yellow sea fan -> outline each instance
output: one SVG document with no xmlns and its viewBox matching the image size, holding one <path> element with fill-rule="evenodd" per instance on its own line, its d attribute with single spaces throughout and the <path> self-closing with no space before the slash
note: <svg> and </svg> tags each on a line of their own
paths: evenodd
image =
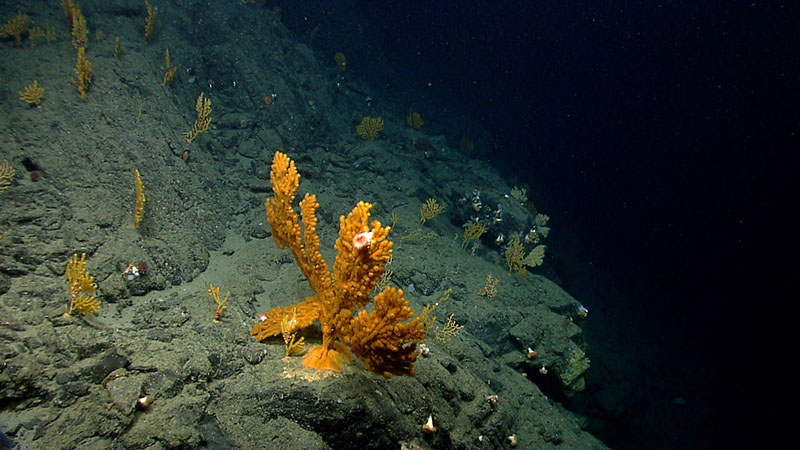
<svg viewBox="0 0 800 450">
<path fill-rule="evenodd" d="M 384 122 L 381 117 L 373 118 L 366 115 L 356 129 L 357 134 L 364 140 L 373 140 L 377 139 L 384 126 Z"/>
<path fill-rule="evenodd" d="M 527 266 L 532 267 L 536 267 L 542 265 L 545 254 L 546 245 L 539 245 L 534 247 L 530 252 L 525 258 L 522 262 Z"/>
<path fill-rule="evenodd" d="M 85 252 L 80 256 L 80 260 L 76 253 L 68 262 L 65 270 L 65 274 L 70 295 L 70 302 L 67 312 L 63 315 L 70 316 L 73 311 L 88 315 L 96 313 L 99 309 L 101 302 L 94 297 L 98 285 L 93 282 L 93 278 L 85 268 Z"/>
<path fill-rule="evenodd" d="M 407 122 L 410 127 L 415 129 L 419 129 L 423 126 L 424 122 L 421 117 L 421 115 L 417 112 L 412 112 L 407 115 Z"/>
<path fill-rule="evenodd" d="M 440 204 L 437 200 L 433 198 L 429 198 L 421 207 L 420 211 L 421 219 L 421 225 L 425 225 L 426 221 L 431 219 L 441 214 L 445 211 L 447 204 Z"/>
</svg>

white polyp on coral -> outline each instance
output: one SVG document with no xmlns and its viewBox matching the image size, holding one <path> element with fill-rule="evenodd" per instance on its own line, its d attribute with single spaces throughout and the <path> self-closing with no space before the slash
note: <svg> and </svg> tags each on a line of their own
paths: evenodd
<svg viewBox="0 0 800 450">
<path fill-rule="evenodd" d="M 359 250 L 363 248 L 367 247 L 372 243 L 373 231 L 364 232 L 357 234 L 353 237 L 353 245 L 354 249 Z"/>
</svg>

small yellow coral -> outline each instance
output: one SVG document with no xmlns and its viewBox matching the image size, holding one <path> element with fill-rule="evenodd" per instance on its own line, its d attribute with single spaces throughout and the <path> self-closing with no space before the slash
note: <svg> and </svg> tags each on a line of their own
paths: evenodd
<svg viewBox="0 0 800 450">
<path fill-rule="evenodd" d="M 32 84 L 25 87 L 23 90 L 19 91 L 19 98 L 24 102 L 31 105 L 38 106 L 41 102 L 44 89 L 39 86 L 37 81 L 35 79 Z"/>
<path fill-rule="evenodd" d="M 524 248 L 522 243 L 519 239 L 515 238 L 509 242 L 504 251 L 504 255 L 510 272 L 518 272 L 524 275 L 526 271 L 525 266 L 523 263 L 524 257 Z"/>
<path fill-rule="evenodd" d="M 149 1 L 150 0 L 145 0 L 145 4 L 147 12 L 147 15 L 145 25 L 145 41 L 148 42 L 150 37 L 154 31 L 155 23 L 156 19 L 158 15 L 158 11 L 153 8 Z"/>
<path fill-rule="evenodd" d="M 415 129 L 419 129 L 423 126 L 424 122 L 421 117 L 421 115 L 417 112 L 412 112 L 407 115 L 407 122 L 410 127 Z"/>
<path fill-rule="evenodd" d="M 31 42 L 31 48 L 35 48 L 35 42 L 36 40 L 44 35 L 44 30 L 37 26 L 30 28 L 29 33 L 29 39 Z"/>
<path fill-rule="evenodd" d="M 536 267 L 542 265 L 545 253 L 546 246 L 542 245 L 538 245 L 532 249 L 522 262 L 527 266 L 532 267 Z"/>
<path fill-rule="evenodd" d="M 117 58 L 119 57 L 121 53 L 121 49 L 120 40 L 119 36 L 116 36 L 115 40 L 114 51 L 114 57 Z"/>
<path fill-rule="evenodd" d="M 57 35 L 53 26 L 49 24 L 46 27 L 45 35 L 46 41 L 48 45 L 52 42 L 56 40 L 57 40 Z"/>
<path fill-rule="evenodd" d="M 75 3 L 71 13 L 72 27 L 72 42 L 74 47 L 79 48 L 84 48 L 88 46 L 87 26 L 85 18 L 80 10 L 80 6 Z"/>
<path fill-rule="evenodd" d="M 183 133 L 183 135 L 187 140 L 190 143 L 200 134 L 207 131 L 210 125 L 212 119 L 210 115 L 212 111 L 211 106 L 211 100 L 203 95 L 202 91 L 196 102 L 196 108 L 197 118 L 191 130 L 187 132 Z"/>
<path fill-rule="evenodd" d="M 300 354 L 303 352 L 305 341 L 304 337 L 296 338 L 296 334 L 300 328 L 301 330 L 300 323 L 297 319 L 297 308 L 293 308 L 293 312 L 291 317 L 287 314 L 282 317 L 281 324 L 281 332 L 285 346 L 285 356 L 288 357 L 291 353 Z"/>
<path fill-rule="evenodd" d="M 373 140 L 377 139 L 384 126 L 384 122 L 381 117 L 373 118 L 366 115 L 356 129 L 357 134 L 364 140 Z"/>
<path fill-rule="evenodd" d="M 163 85 L 170 84 L 174 77 L 177 71 L 178 67 L 171 65 L 170 58 L 169 50 L 168 47 L 165 51 L 165 64 L 166 70 L 162 84 Z"/>
<path fill-rule="evenodd" d="M 77 62 L 75 70 L 76 78 L 72 80 L 73 84 L 77 87 L 81 98 L 84 99 L 92 76 L 92 67 L 88 60 L 85 57 L 85 47 L 79 47 L 78 50 Z"/>
<path fill-rule="evenodd" d="M 539 245 L 533 248 L 526 257 L 524 247 L 519 238 L 513 238 L 506 247 L 504 253 L 508 267 L 511 272 L 518 272 L 523 276 L 526 272 L 528 267 L 536 267 L 542 265 L 546 247 L 543 245 Z"/>
<path fill-rule="evenodd" d="M 473 222 L 468 223 L 464 225 L 464 229 L 463 234 L 464 235 L 461 247 L 464 248 L 470 240 L 478 240 L 481 236 L 486 231 L 486 227 L 478 222 Z"/>
<path fill-rule="evenodd" d="M 441 214 L 445 211 L 447 204 L 440 204 L 437 200 L 433 198 L 429 198 L 421 207 L 420 211 L 421 219 L 421 225 L 423 225 L 429 220 Z"/>
<path fill-rule="evenodd" d="M 494 298 L 497 293 L 497 285 L 499 280 L 489 273 L 487 276 L 487 280 L 483 288 L 479 291 L 479 295 L 484 296 L 490 298 Z"/>
<path fill-rule="evenodd" d="M 14 178 L 15 173 L 15 169 L 11 166 L 7 160 L 4 160 L 0 166 L 0 192 L 5 190 L 10 185 Z"/>
<path fill-rule="evenodd" d="M 0 27 L 0 36 L 7 38 L 13 36 L 18 47 L 21 43 L 22 35 L 28 28 L 30 19 L 28 15 L 19 11 L 17 16 L 1 26 Z"/>
<path fill-rule="evenodd" d="M 208 294 L 214 298 L 216 305 L 216 309 L 215 316 L 212 322 L 219 323 L 222 314 L 227 307 L 225 304 L 229 299 L 230 293 L 228 292 L 223 300 L 220 300 L 219 292 L 220 292 L 219 287 L 215 288 L 212 283 L 209 285 Z"/>
<path fill-rule="evenodd" d="M 70 316 L 73 310 L 86 315 L 91 315 L 97 312 L 100 306 L 100 301 L 95 298 L 95 294 L 97 286 L 93 281 L 93 277 L 89 274 L 85 268 L 85 253 L 79 258 L 76 253 L 68 262 L 65 270 L 70 296 L 70 303 L 67 311 L 63 316 Z"/>
<path fill-rule="evenodd" d="M 461 331 L 464 327 L 464 325 L 459 325 L 453 318 L 454 314 L 451 314 L 448 319 L 444 327 L 437 328 L 434 337 L 437 341 L 444 343 L 448 342 L 451 339 L 459 335 Z"/>
<path fill-rule="evenodd" d="M 436 317 L 435 312 L 438 308 L 441 305 L 449 299 L 452 292 L 452 288 L 448 288 L 436 302 L 432 304 L 427 304 L 419 315 L 418 317 L 423 326 L 424 332 L 426 336 L 434 330 L 434 326 L 436 322 Z"/>
<path fill-rule="evenodd" d="M 134 228 L 138 228 L 144 214 L 144 206 L 146 198 L 145 196 L 144 189 L 140 174 L 138 170 L 139 169 L 135 169 L 135 188 L 136 196 L 134 214 Z"/>
</svg>

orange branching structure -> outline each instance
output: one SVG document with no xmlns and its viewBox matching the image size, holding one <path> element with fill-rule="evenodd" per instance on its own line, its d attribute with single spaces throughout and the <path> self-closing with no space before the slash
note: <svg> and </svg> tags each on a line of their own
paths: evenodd
<svg viewBox="0 0 800 450">
<path fill-rule="evenodd" d="M 281 152 L 276 152 L 270 173 L 275 197 L 266 199 L 265 208 L 275 242 L 281 248 L 288 247 L 316 295 L 296 305 L 272 308 L 250 332 L 259 341 L 280 334 L 282 321 L 287 315 L 295 321 L 294 329 L 303 329 L 316 320 L 320 321 L 323 338 L 321 346 L 310 348 L 302 363 L 307 367 L 340 371 L 345 363 L 352 360 L 351 353 L 361 359 L 369 370 L 387 377 L 391 375 L 414 375 L 413 365 L 418 355 L 415 343 L 424 339 L 424 325 L 413 314 L 401 290 L 388 287 L 374 298 L 374 308 L 370 313 L 362 309 L 370 302 L 370 292 L 379 281 L 392 252 L 392 242 L 386 239 L 390 228 L 375 220 L 368 224 L 371 205 L 360 201 L 347 217 L 340 217 L 340 233 L 335 245 L 337 252 L 332 275 L 320 252 L 320 240 L 316 232 L 317 219 L 314 213 L 319 206 L 315 195 L 306 194 L 300 205 L 303 230 L 292 204 L 300 181 L 294 162 Z"/>
</svg>

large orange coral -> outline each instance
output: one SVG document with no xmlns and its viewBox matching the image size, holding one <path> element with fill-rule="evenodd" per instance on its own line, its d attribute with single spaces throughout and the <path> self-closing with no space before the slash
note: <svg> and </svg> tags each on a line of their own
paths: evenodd
<svg viewBox="0 0 800 450">
<path fill-rule="evenodd" d="M 424 325 L 413 314 L 401 290 L 389 287 L 376 296 L 373 312 L 360 311 L 356 316 L 353 311 L 363 308 L 371 301 L 369 294 L 380 279 L 392 251 L 392 242 L 387 239 L 390 227 L 384 227 L 377 221 L 367 222 L 372 205 L 360 201 L 347 217 L 341 216 L 339 237 L 335 244 L 337 254 L 332 275 L 320 252 L 320 241 L 316 231 L 316 210 L 319 205 L 314 195 L 307 194 L 300 203 L 303 231 L 292 204 L 299 182 L 299 177 L 294 162 L 281 152 L 277 152 L 273 160 L 271 179 L 275 196 L 266 200 L 265 208 L 275 242 L 281 248 L 288 247 L 316 295 L 294 306 L 273 308 L 250 332 L 259 341 L 281 333 L 281 321 L 286 314 L 296 315 L 297 329 L 310 325 L 315 320 L 320 321 L 323 338 L 322 344 L 309 350 L 303 362 L 305 366 L 320 369 L 340 370 L 344 364 L 352 359 L 351 352 L 362 360 L 368 369 L 387 377 L 391 375 L 414 375 L 413 364 L 417 358 L 416 343 L 424 338 Z"/>
</svg>

